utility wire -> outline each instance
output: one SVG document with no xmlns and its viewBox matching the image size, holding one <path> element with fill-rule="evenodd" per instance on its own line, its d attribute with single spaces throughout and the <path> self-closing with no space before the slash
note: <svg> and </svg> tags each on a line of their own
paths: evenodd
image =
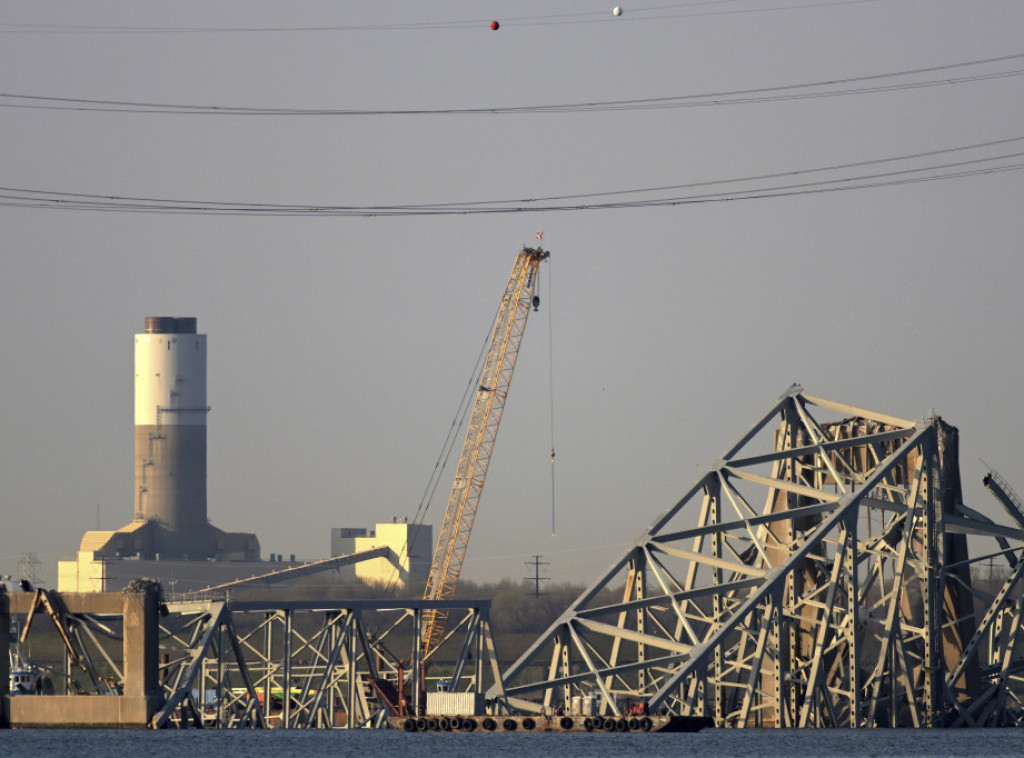
<svg viewBox="0 0 1024 758">
<path fill-rule="evenodd" d="M 96 35 L 155 34 L 232 34 L 372 32 L 482 29 L 492 18 L 467 19 L 370 24 L 339 24 L 327 25 L 246 27 L 190 26 L 145 26 L 88 24 L 0 23 L 0 34 L 83 34 Z M 764 7 L 716 9 L 691 11 L 687 9 L 728 5 L 745 2 L 749 0 L 702 0 L 697 2 L 678 3 L 667 5 L 629 8 L 626 17 L 613 17 L 609 10 L 514 17 L 506 17 L 501 20 L 502 26 L 547 26 L 571 24 L 614 23 L 632 23 L 672 19 L 818 9 L 881 2 L 886 0 L 825 0 L 821 2 L 800 2 Z"/>
<path fill-rule="evenodd" d="M 0 187 L 0 206 L 114 212 L 133 212 L 175 214 L 252 216 L 354 216 L 369 217 L 497 214 L 504 213 L 573 211 L 672 206 L 716 202 L 762 199 L 881 187 L 984 175 L 1024 169 L 1024 151 L 909 168 L 800 182 L 781 183 L 709 192 L 696 192 L 657 197 L 662 192 L 741 184 L 756 184 L 766 179 L 792 178 L 830 171 L 904 161 L 923 156 L 935 156 L 1021 141 L 1024 137 L 1009 139 L 897 157 L 846 164 L 842 167 L 819 168 L 741 179 L 731 179 L 652 188 L 515 200 L 368 206 L 277 204 L 185 200 L 106 195 Z M 599 197 L 600 202 L 578 202 Z"/>
<path fill-rule="evenodd" d="M 553 311 L 551 291 L 552 286 L 551 261 L 548 257 L 548 274 L 547 278 L 548 290 L 548 298 L 547 308 L 549 328 L 549 386 L 550 408 L 550 435 L 551 449 L 550 453 L 551 467 L 551 522 L 552 538 L 556 534 L 555 511 L 556 499 L 555 480 L 555 408 L 553 350 Z"/>
<path fill-rule="evenodd" d="M 953 85 L 1024 76 L 1024 69 L 1016 68 L 1000 71 L 888 84 L 868 84 L 884 80 L 932 74 L 970 67 L 998 64 L 1024 59 L 1024 52 L 1010 55 L 885 73 L 774 86 L 649 98 L 533 105 L 465 108 L 342 109 L 322 108 L 292 108 L 207 105 L 60 97 L 14 93 L 0 93 L 0 107 L 18 109 L 65 110 L 83 112 L 107 112 L 172 115 L 271 116 L 412 116 L 435 115 L 497 115 L 644 110 L 722 106 L 858 95 Z"/>
</svg>

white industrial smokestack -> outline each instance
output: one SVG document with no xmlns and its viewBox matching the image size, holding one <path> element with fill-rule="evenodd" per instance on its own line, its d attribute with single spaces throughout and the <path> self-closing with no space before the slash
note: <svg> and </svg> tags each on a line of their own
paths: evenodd
<svg viewBox="0 0 1024 758">
<path fill-rule="evenodd" d="M 135 475 L 136 491 L 135 518 L 155 522 L 152 550 L 162 558 L 201 560 L 211 555 L 210 532 L 207 522 L 207 452 L 206 335 L 197 333 L 196 318 L 146 317 L 146 332 L 135 335 Z"/>
</svg>

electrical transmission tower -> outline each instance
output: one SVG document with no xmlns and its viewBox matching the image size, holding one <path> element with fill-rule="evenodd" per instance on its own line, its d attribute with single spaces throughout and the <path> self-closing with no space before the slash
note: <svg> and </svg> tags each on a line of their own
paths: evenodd
<svg viewBox="0 0 1024 758">
<path fill-rule="evenodd" d="M 38 586 L 39 580 L 37 572 L 37 567 L 41 565 L 36 552 L 26 552 L 21 554 L 19 565 L 19 571 L 22 579 L 28 581 L 32 587 Z"/>
<path fill-rule="evenodd" d="M 549 565 L 549 563 L 540 561 L 541 555 L 533 555 L 533 561 L 525 562 L 525 565 L 534 567 L 534 576 L 524 578 L 524 581 L 535 583 L 533 595 L 536 597 L 540 595 L 540 583 L 543 581 L 549 581 L 550 577 L 541 577 L 539 573 L 540 567 Z"/>
</svg>

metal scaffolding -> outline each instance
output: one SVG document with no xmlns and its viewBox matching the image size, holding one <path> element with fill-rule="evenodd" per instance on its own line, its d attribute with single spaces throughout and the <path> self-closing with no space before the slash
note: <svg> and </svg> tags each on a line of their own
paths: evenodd
<svg viewBox="0 0 1024 758">
<path fill-rule="evenodd" d="M 964 505 L 960 488 L 957 431 L 936 416 L 916 423 L 812 396 L 794 385 L 670 508 L 504 673 L 504 690 L 513 706 L 534 710 L 570 702 L 573 697 L 595 697 L 602 713 L 620 715 L 630 700 L 677 715 L 710 716 L 718 726 L 835 727 L 902 726 L 997 726 L 1020 722 L 1024 659 L 1019 651 L 1023 602 L 1016 588 L 1024 569 L 1024 530 L 1017 519 L 1003 525 Z M 994 558 L 1008 567 L 1000 586 L 989 592 L 972 582 L 971 566 Z M 981 550 L 968 554 L 968 539 Z"/>
</svg>

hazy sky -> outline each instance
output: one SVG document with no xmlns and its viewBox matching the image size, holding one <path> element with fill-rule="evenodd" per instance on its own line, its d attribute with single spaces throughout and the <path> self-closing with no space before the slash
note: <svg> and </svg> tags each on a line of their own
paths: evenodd
<svg viewBox="0 0 1024 758">
<path fill-rule="evenodd" d="M 117 529 L 133 515 L 133 337 L 148 315 L 194 316 L 209 339 L 209 513 L 219 528 L 257 532 L 264 551 L 324 558 L 332 526 L 360 526 L 415 513 L 519 249 L 541 231 L 552 256 L 542 275 L 542 308 L 529 323 L 463 574 L 477 580 L 527 576 L 532 555 L 542 555 L 545 576 L 582 583 L 604 568 L 791 384 L 798 381 L 811 393 L 916 420 L 935 411 L 960 429 L 965 501 L 995 515 L 997 506 L 981 485 L 982 458 L 1024 491 L 1022 360 L 1024 207 L 1024 2 L 1012 0 L 711 0 L 633 6 L 578 0 L 439 2 L 53 2 L 0 2 L 0 108 L 3 243 L 0 261 L 0 573 L 16 573 L 23 552 L 37 552 L 41 577 L 55 586 L 57 558 L 73 556 L 85 529 Z M 188 209 L 210 201 L 240 204 L 233 215 L 26 206 L 27 191 L 180 201 Z M 470 214 L 350 215 L 314 210 L 468 203 Z M 555 422 L 557 535 L 551 535 L 551 384 Z M 439 525 L 454 471 L 452 462 L 426 519 Z M 257 204 L 302 205 L 299 216 L 260 216 Z M 622 100 L 626 107 L 539 109 Z M 85 104 L 83 100 L 174 106 L 157 108 Z M 700 197 L 704 201 L 652 206 L 651 201 Z M 249 115 L 214 112 L 213 107 L 263 110 Z"/>
</svg>

